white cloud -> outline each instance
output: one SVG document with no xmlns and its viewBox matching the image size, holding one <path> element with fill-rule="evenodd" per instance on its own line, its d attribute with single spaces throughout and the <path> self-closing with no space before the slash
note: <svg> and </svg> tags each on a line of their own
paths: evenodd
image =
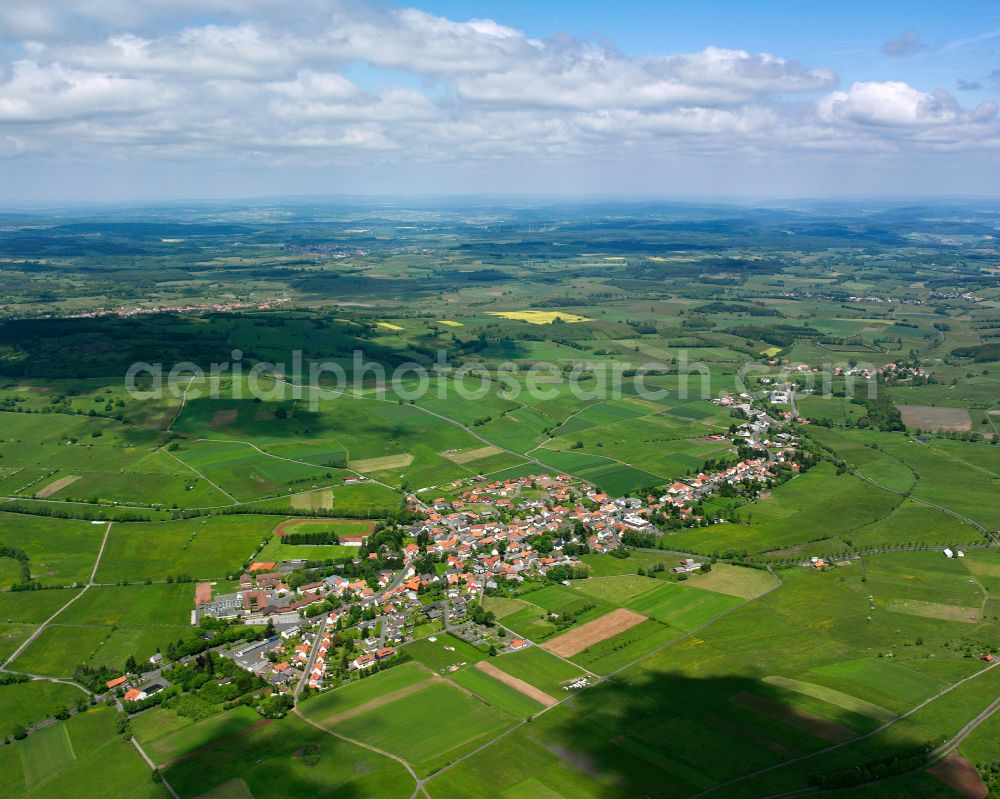
<svg viewBox="0 0 1000 799">
<path fill-rule="evenodd" d="M 0 86 L 0 123 L 54 121 L 112 114 L 135 116 L 169 100 L 170 90 L 149 81 L 129 79 L 66 68 L 59 65 L 44 67 L 23 59 L 13 65 L 11 78 Z"/>
<path fill-rule="evenodd" d="M 837 76 L 828 67 L 804 65 L 779 55 L 710 46 L 696 52 L 630 56 L 600 44 L 563 35 L 537 39 L 495 20 L 455 21 L 414 9 L 394 10 L 327 0 L 300 0 L 293 15 L 278 0 L 47 0 L 44 14 L 0 12 L 0 22 L 18 60 L 0 57 L 0 157 L 64 157 L 99 163 L 103 159 L 170 159 L 218 163 L 307 164 L 354 161 L 361 164 L 455 164 L 472 172 L 477 161 L 506 164 L 530 174 L 532 159 L 580 164 L 709 154 L 781 160 L 790 154 L 873 153 L 994 148 L 1000 140 L 996 105 L 988 101 L 969 111 L 943 89 L 924 90 L 901 82 L 859 82 L 835 92 Z"/>
<path fill-rule="evenodd" d="M 828 123 L 846 122 L 864 125 L 895 127 L 921 127 L 963 124 L 988 121 L 996 117 L 997 107 L 994 102 L 984 102 L 971 112 L 963 110 L 956 99 L 946 91 L 939 89 L 929 92 L 920 91 L 902 82 L 856 82 L 846 91 L 833 92 L 822 99 L 819 105 L 819 116 Z"/>
</svg>

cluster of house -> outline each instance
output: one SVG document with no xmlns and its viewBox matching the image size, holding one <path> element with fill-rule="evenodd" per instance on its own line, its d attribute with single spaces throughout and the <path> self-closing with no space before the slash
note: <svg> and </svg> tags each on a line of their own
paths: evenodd
<svg viewBox="0 0 1000 799">
<path fill-rule="evenodd" d="M 266 681 L 279 691 L 291 690 L 304 673 L 305 663 L 297 658 L 298 648 L 289 652 L 293 641 L 302 631 L 296 626 L 284 629 L 280 634 L 263 640 L 246 643 L 223 651 L 222 656 L 231 659 L 242 668 Z M 304 637 L 306 653 L 308 658 L 310 642 L 308 632 Z"/>
<path fill-rule="evenodd" d="M 292 589 L 284 582 L 285 576 L 281 571 L 272 571 L 277 563 L 255 563 L 240 578 L 239 592 L 212 596 L 211 584 L 201 583 L 196 588 L 196 608 L 194 614 L 195 624 L 204 616 L 226 619 L 240 618 L 246 624 L 266 624 L 270 621 L 276 626 L 297 624 L 300 617 L 300 610 L 323 598 L 320 592 L 315 590 Z M 351 584 L 352 590 L 371 590 L 363 580 Z"/>
<path fill-rule="evenodd" d="M 113 309 L 100 309 L 67 315 L 67 318 L 95 318 L 107 316 L 129 317 L 147 314 L 172 313 L 184 313 L 227 312 L 238 310 L 269 310 L 280 304 L 289 302 L 289 298 L 277 298 L 256 302 L 235 301 L 220 303 L 195 303 L 180 305 L 170 305 L 135 307 L 121 307 Z"/>
<path fill-rule="evenodd" d="M 746 394 L 742 394 L 737 398 L 726 396 L 712 400 L 713 404 L 741 411 L 745 420 L 737 428 L 735 432 L 736 439 L 744 439 L 752 446 L 759 449 L 779 449 L 776 458 L 779 462 L 794 453 L 797 440 L 791 433 L 783 432 L 771 434 L 771 429 L 784 427 L 784 422 L 792 418 L 793 414 L 789 411 L 775 414 L 781 417 L 777 419 L 768 412 L 754 407 Z M 769 398 L 772 403 L 788 402 L 791 397 L 791 390 L 787 387 L 778 392 L 771 392 Z"/>
<path fill-rule="evenodd" d="M 632 511 L 641 504 L 638 500 L 623 499 L 613 500 L 605 494 L 575 483 L 570 476 L 543 473 L 488 483 L 478 478 L 453 483 L 453 488 L 462 489 L 456 499 L 437 498 L 426 509 L 426 519 L 414 525 L 410 534 L 428 537 L 427 550 L 445 555 L 448 568 L 441 576 L 452 586 L 464 587 L 467 592 L 480 591 L 480 581 L 488 589 L 503 581 L 521 582 L 528 574 L 544 576 L 554 567 L 579 565 L 579 558 L 564 551 L 566 544 L 587 545 L 591 552 L 608 552 L 620 546 L 621 536 L 626 530 L 649 527 L 648 521 L 638 518 Z M 546 536 L 553 544 L 551 551 L 541 552 L 530 542 L 540 536 Z M 584 495 L 598 507 L 585 507 L 575 501 Z M 499 520 L 501 511 L 508 517 L 508 521 Z M 416 545 L 408 545 L 416 555 Z"/>
<path fill-rule="evenodd" d="M 857 376 L 865 380 L 882 380 L 886 382 L 898 382 L 910 380 L 914 378 L 925 378 L 929 376 L 927 372 L 921 368 L 899 364 L 893 362 L 877 368 L 857 366 L 846 368 L 836 367 L 833 371 L 834 376 L 843 377 Z"/>
<path fill-rule="evenodd" d="M 608 552 L 620 547 L 628 532 L 655 533 L 650 517 L 665 512 L 696 524 L 704 521 L 692 511 L 692 505 L 725 485 L 770 481 L 775 467 L 794 453 L 795 439 L 785 433 L 771 434 L 772 426 L 782 426 L 765 412 L 755 409 L 747 397 L 714 399 L 718 405 L 742 409 L 746 419 L 735 435 L 747 437 L 754 446 L 778 450 L 713 472 L 701 473 L 670 485 L 662 496 L 614 498 L 565 474 L 535 474 L 491 482 L 479 476 L 453 483 L 448 496 L 424 502 L 417 494 L 408 497 L 409 508 L 422 516 L 406 531 L 414 542 L 404 545 L 402 569 L 384 569 L 370 582 L 334 574 L 293 589 L 284 581 L 293 564 L 255 563 L 240 577 L 240 591 L 213 597 L 210 584 L 197 585 L 195 621 L 206 615 L 241 619 L 244 623 L 273 624 L 280 636 L 231 650 L 227 655 L 280 689 L 305 677 L 313 687 L 322 687 L 327 672 L 326 656 L 332 642 L 329 630 L 356 602 L 365 617 L 358 655 L 348 664 L 351 670 L 362 671 L 393 655 L 419 618 L 443 618 L 447 625 L 464 623 L 481 591 L 549 573 L 553 568 L 579 565 L 578 551 L 585 545 L 590 552 Z M 336 609 L 309 622 L 302 619 L 306 607 L 326 599 Z M 418 597 L 429 588 L 442 588 L 445 599 L 427 604 Z M 679 574 L 700 570 L 702 564 L 687 558 L 672 569 Z M 427 554 L 436 555 L 437 569 L 420 569 Z"/>
<path fill-rule="evenodd" d="M 318 624 L 322 618 L 281 630 L 280 634 L 261 641 L 256 641 L 223 651 L 222 656 L 232 659 L 242 668 L 266 681 L 279 691 L 291 691 L 305 674 L 311 688 L 320 688 L 327 675 L 327 656 L 333 645 L 331 626 Z M 347 664 L 350 670 L 364 670 L 396 653 L 395 647 L 381 645 L 379 636 L 360 641 L 363 652 Z M 327 621 L 335 622 L 340 613 L 334 612 L 327 617 Z"/>
<path fill-rule="evenodd" d="M 158 676 L 152 679 L 148 678 L 142 678 L 132 681 L 126 674 L 106 682 L 106 690 L 111 691 L 124 690 L 121 699 L 126 702 L 139 702 L 169 687 L 170 683 Z M 154 666 L 161 661 L 162 657 L 157 654 L 150 661 Z"/>
<path fill-rule="evenodd" d="M 669 505 L 681 510 L 681 519 L 687 519 L 685 513 L 691 504 L 718 490 L 722 485 L 736 486 L 740 484 L 753 482 L 764 483 L 774 478 L 772 461 L 765 457 L 743 460 L 733 466 L 710 473 L 701 473 L 684 481 L 677 481 L 669 487 L 656 508 L 663 508 Z M 793 469 L 798 467 L 793 463 Z"/>
<path fill-rule="evenodd" d="M 976 303 L 983 302 L 984 298 L 969 292 L 957 293 L 959 292 L 933 292 L 930 297 L 942 299 L 962 299 Z"/>
<path fill-rule="evenodd" d="M 877 370 L 877 374 L 885 382 L 897 382 L 909 380 L 916 378 L 924 378 L 928 377 L 928 373 L 920 367 L 910 366 L 894 363 L 888 363 Z"/>
</svg>

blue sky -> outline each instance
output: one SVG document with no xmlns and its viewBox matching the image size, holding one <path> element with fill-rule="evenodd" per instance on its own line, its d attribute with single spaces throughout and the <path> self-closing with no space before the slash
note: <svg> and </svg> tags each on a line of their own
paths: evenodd
<svg viewBox="0 0 1000 799">
<path fill-rule="evenodd" d="M 545 2 L 465 0 L 427 3 L 422 7 L 452 18 L 493 17 L 540 38 L 559 30 L 583 38 L 606 37 L 621 49 L 634 55 L 702 49 L 709 45 L 781 54 L 807 63 L 833 66 L 845 83 L 861 80 L 902 80 L 935 88 L 956 89 L 957 80 L 980 81 L 982 88 L 964 97 L 977 100 L 997 96 L 997 87 L 987 88 L 986 76 L 1000 65 L 1000 2 L 961 3 L 916 1 L 872 0 L 865 2 L 776 2 L 772 0 L 695 2 L 622 0 L 612 5 L 604 2 L 551 0 Z M 891 58 L 882 53 L 882 43 L 898 37 L 911 28 L 929 48 L 904 58 Z M 962 45 L 958 43 L 992 33 L 992 38 Z"/>
<path fill-rule="evenodd" d="M 485 193 L 554 196 L 995 196 L 1000 174 L 1000 3 L 987 3 L 617 2 L 438 0 L 410 3 L 351 0 L 153 0 L 40 0 L 0 6 L 0 199 L 10 202 L 56 199 L 118 200 L 340 193 Z"/>
</svg>

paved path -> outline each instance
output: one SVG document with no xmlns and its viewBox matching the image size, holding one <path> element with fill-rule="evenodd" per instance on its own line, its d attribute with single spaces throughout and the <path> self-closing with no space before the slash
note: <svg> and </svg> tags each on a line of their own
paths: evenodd
<svg viewBox="0 0 1000 799">
<path fill-rule="evenodd" d="M 994 532 L 989 530 L 978 522 L 949 508 L 915 497 L 908 493 L 892 489 L 852 469 L 852 473 L 857 477 L 885 491 L 898 495 L 922 505 L 935 509 L 950 515 L 977 529 L 994 543 L 1000 543 L 1000 537 Z"/>
<path fill-rule="evenodd" d="M 437 418 L 459 428 L 483 444 L 494 447 L 527 461 L 532 462 L 548 471 L 553 471 L 552 467 L 548 466 L 529 454 L 509 449 L 489 440 L 471 428 L 454 419 L 420 405 L 414 404 L 410 406 L 422 412 Z M 397 404 L 397 400 L 375 396 L 369 396 L 352 391 L 345 391 L 342 395 L 362 400 L 367 400 Z M 316 390 L 321 387 L 315 386 L 311 387 L 297 384 L 285 379 L 281 379 L 278 381 L 293 387 L 311 390 Z M 582 478 L 577 477 L 579 481 L 590 486 L 594 484 Z"/>
<path fill-rule="evenodd" d="M 185 387 L 178 407 L 177 413 L 165 429 L 164 432 L 170 432 L 173 426 L 181 416 L 186 404 L 188 393 L 196 377 L 192 376 Z"/>
<path fill-rule="evenodd" d="M 209 478 L 202 472 L 195 467 L 179 458 L 170 451 L 168 447 L 161 447 L 161 450 L 183 466 L 192 472 L 212 486 L 221 493 L 230 499 L 235 504 L 241 504 L 239 500 L 223 488 Z"/>
<path fill-rule="evenodd" d="M 782 768 L 789 765 L 807 760 L 848 746 L 876 735 L 916 713 L 931 703 L 960 686 L 981 676 L 1000 664 L 999 660 L 948 686 L 909 710 L 868 733 L 853 738 L 817 751 L 769 766 L 716 785 L 689 798 L 694 799 L 714 793 L 729 786 Z M 988 708 L 989 713 L 983 718 L 975 721 L 974 726 L 965 733 L 967 735 L 995 711 Z M 1000 703 L 998 698 L 993 705 Z"/>
<path fill-rule="evenodd" d="M 324 614 L 311 649 L 309 658 L 305 666 L 305 669 L 294 690 L 293 699 L 296 703 L 301 692 L 308 680 L 316 661 L 324 632 L 329 621 L 329 614 Z"/>
<path fill-rule="evenodd" d="M 143 749 L 135 737 L 133 735 L 131 742 L 152 771 L 157 771 L 157 766 Z M 180 799 L 180 797 L 161 773 L 161 783 L 173 799 Z"/>
<path fill-rule="evenodd" d="M 876 783 L 880 784 L 905 778 L 917 773 L 924 771 L 945 758 L 958 747 L 965 738 L 986 721 L 1000 708 L 1000 698 L 998 698 L 967 724 L 954 736 L 936 749 L 929 755 L 927 760 L 915 769 L 885 778 L 868 782 L 854 787 L 858 788 Z M 796 796 L 811 794 L 820 791 L 819 787 L 811 786 L 810 787 L 771 795 L 762 799 L 784 799 Z"/>
<path fill-rule="evenodd" d="M 8 665 L 14 661 L 44 630 L 51 622 L 92 587 L 96 584 L 95 579 L 113 522 L 108 522 L 100 547 L 87 584 L 75 595 L 41 624 L 0 666 L 0 671 L 8 671 Z M 39 679 L 48 679 L 43 677 Z"/>
<path fill-rule="evenodd" d="M 780 577 L 772 572 L 778 581 L 769 590 L 753 598 L 747 599 L 740 604 L 724 611 L 688 633 L 665 644 L 603 677 L 598 676 L 597 679 L 578 691 L 570 693 L 565 697 L 549 707 L 545 707 L 531 717 L 534 718 L 560 705 L 574 701 L 581 693 L 612 678 L 624 670 L 652 656 L 706 628 L 720 619 L 775 590 L 782 584 Z M 429 775 L 418 786 L 427 794 L 425 783 L 485 750 L 529 722 L 525 719 L 506 729 L 495 737 Z M 587 671 L 575 663 L 567 661 L 576 668 Z"/>
<path fill-rule="evenodd" d="M 414 797 L 422 791 L 426 794 L 423 787 L 425 780 L 418 777 L 411 765 L 401 757 L 358 740 L 340 734 L 326 728 L 304 715 L 297 706 L 293 712 L 306 723 L 323 732 L 344 741 L 368 750 L 393 760 L 404 766 L 415 782 L 415 786 L 412 796 Z"/>
</svg>

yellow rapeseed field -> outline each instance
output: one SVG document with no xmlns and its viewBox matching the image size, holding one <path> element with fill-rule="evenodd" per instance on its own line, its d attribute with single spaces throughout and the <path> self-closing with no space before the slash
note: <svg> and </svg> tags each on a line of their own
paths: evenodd
<svg viewBox="0 0 1000 799">
<path fill-rule="evenodd" d="M 530 310 L 526 311 L 488 312 L 488 315 L 498 316 L 506 319 L 522 321 L 532 324 L 552 324 L 557 318 L 564 322 L 573 322 L 592 321 L 589 318 L 582 316 L 565 312 L 557 311 L 535 311 Z"/>
</svg>

